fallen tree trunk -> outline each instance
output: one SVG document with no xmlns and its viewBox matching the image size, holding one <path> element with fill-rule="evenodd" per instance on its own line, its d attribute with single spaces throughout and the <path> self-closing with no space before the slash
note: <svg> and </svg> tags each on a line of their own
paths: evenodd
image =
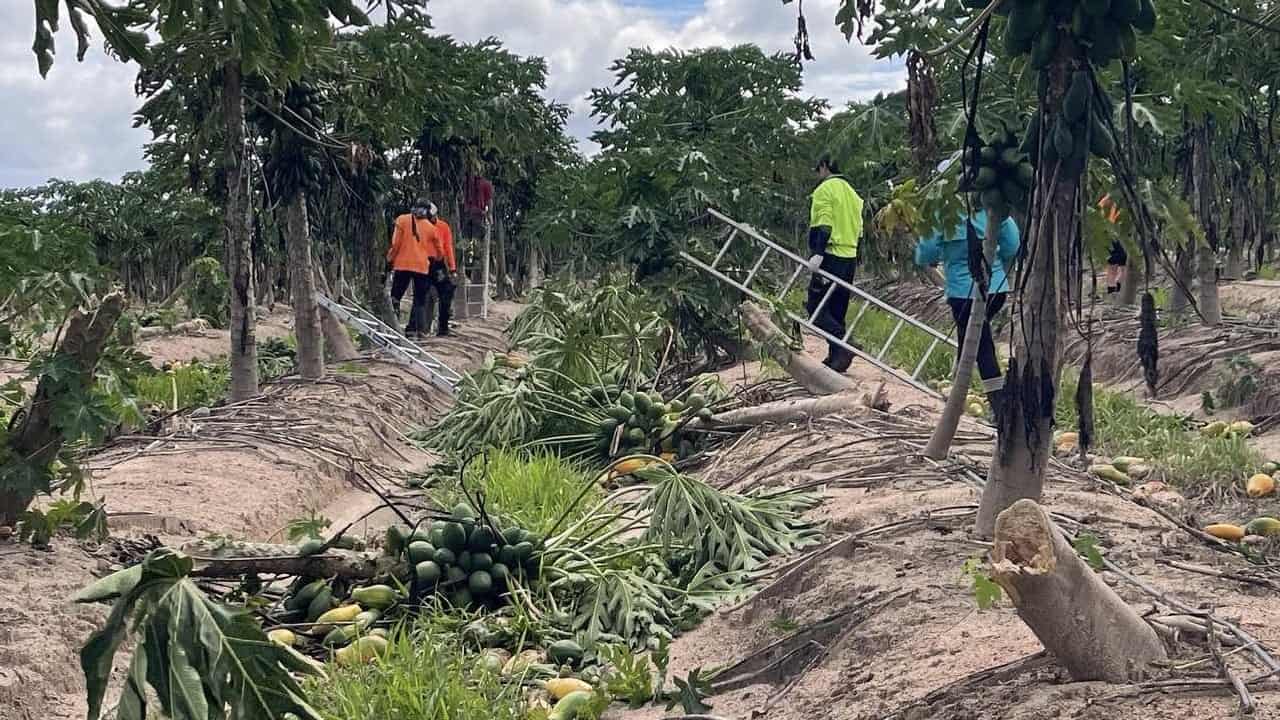
<svg viewBox="0 0 1280 720">
<path fill-rule="evenodd" d="M 211 329 L 210 324 L 202 318 L 197 318 L 192 320 L 176 323 L 172 327 L 158 326 L 146 326 L 138 328 L 137 333 L 138 338 L 145 339 L 168 335 L 187 334 L 201 334 Z"/>
<path fill-rule="evenodd" d="M 317 303 L 319 310 L 324 344 L 331 358 L 337 362 L 344 362 L 356 359 L 360 354 L 347 331 L 346 326 L 326 307 Z M 315 283 L 326 296 L 330 298 L 335 297 L 331 292 L 324 272 L 318 266 L 315 270 Z"/>
<path fill-rule="evenodd" d="M 747 329 L 769 357 L 777 362 L 799 383 L 809 391 L 819 395 L 831 395 L 855 390 L 858 386 L 854 381 L 832 370 L 801 351 L 792 350 L 790 340 L 773 322 L 765 311 L 754 303 L 747 301 L 739 306 Z"/>
<path fill-rule="evenodd" d="M 195 560 L 193 575 L 205 577 L 237 577 L 249 574 L 276 574 L 315 577 L 336 577 L 352 580 L 370 579 L 398 570 L 403 573 L 404 567 L 382 553 L 344 550 L 332 548 L 316 555 L 298 556 L 296 546 L 258 543 L 216 543 L 200 540 L 185 545 L 180 549 Z"/>
<path fill-rule="evenodd" d="M 751 426 L 769 423 L 778 424 L 797 423 L 843 412 L 847 413 L 854 412 L 860 403 L 851 392 L 846 391 L 832 395 L 812 398 L 785 400 L 731 410 L 716 415 L 705 425 L 747 425 Z"/>
<path fill-rule="evenodd" d="M 1166 650 L 1153 628 L 1134 611 L 1082 560 L 1037 502 L 1021 498 L 996 518 L 992 558 L 992 578 L 1005 590 L 1024 622 L 1077 681 L 1100 680 L 1117 684 L 1140 680 L 1150 675 L 1154 664 L 1168 660 Z"/>
</svg>

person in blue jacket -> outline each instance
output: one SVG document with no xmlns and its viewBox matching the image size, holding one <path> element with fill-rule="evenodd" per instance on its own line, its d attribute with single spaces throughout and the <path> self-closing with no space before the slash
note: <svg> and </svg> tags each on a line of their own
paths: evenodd
<svg viewBox="0 0 1280 720">
<path fill-rule="evenodd" d="M 915 263 L 921 266 L 943 265 L 946 281 L 946 295 L 957 329 L 957 345 L 962 348 L 974 299 L 978 291 L 968 266 L 967 224 L 971 222 L 980 242 L 985 239 L 987 230 L 987 215 L 985 211 L 979 211 L 966 220 L 962 220 L 945 234 L 939 233 L 919 241 L 915 250 Z M 998 229 L 996 256 L 993 261 L 986 311 L 977 357 L 977 363 L 985 393 L 991 393 L 1003 388 L 1004 378 L 996 356 L 990 321 L 1004 305 L 1009 288 L 1006 271 L 1016 256 L 1020 242 L 1019 228 L 1011 218 L 1006 218 Z"/>
</svg>

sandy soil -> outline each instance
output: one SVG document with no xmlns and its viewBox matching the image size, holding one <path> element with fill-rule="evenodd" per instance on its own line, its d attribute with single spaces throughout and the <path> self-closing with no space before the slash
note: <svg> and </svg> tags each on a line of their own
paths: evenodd
<svg viewBox="0 0 1280 720">
<path fill-rule="evenodd" d="M 251 539 L 268 539 L 289 520 L 314 510 L 343 525 L 378 503 L 361 479 L 392 489 L 409 473 L 424 468 L 433 458 L 404 442 L 402 434 L 428 422 L 450 402 L 445 395 L 396 363 L 370 358 L 318 384 L 303 384 L 289 377 L 266 388 L 262 399 L 234 408 L 216 409 L 205 417 L 179 416 L 162 434 L 168 439 L 122 438 L 88 458 L 94 495 L 106 497 L 113 536 L 153 534 L 174 545 L 208 534 L 226 534 Z M 110 564 L 93 554 L 99 549 L 61 539 L 53 552 L 40 552 L 10 541 L 0 541 L 0 720 L 69 720 L 85 716 L 84 687 L 76 653 L 105 613 L 105 608 L 76 606 L 66 600 Z M 459 323 L 455 338 L 427 340 L 426 347 L 456 369 L 478 365 L 486 352 L 506 349 L 502 331 L 517 309 L 511 304 L 496 304 L 487 319 Z M 169 337 L 148 342 L 154 357 L 188 360 L 225 343 L 221 338 Z M 376 514 L 357 528 L 370 534 L 382 532 L 388 520 Z M 301 450 L 290 442 L 305 437 L 313 447 Z"/>
<path fill-rule="evenodd" d="M 178 333 L 160 336 L 139 341 L 138 350 L 148 356 L 157 367 L 170 362 L 190 362 L 196 360 L 210 360 L 229 355 L 230 333 L 228 329 L 211 329 L 195 334 Z M 287 306 L 277 304 L 272 312 L 259 319 L 256 328 L 256 336 L 259 341 L 270 338 L 285 337 L 292 333 L 293 323 L 292 310 Z"/>
<path fill-rule="evenodd" d="M 1225 311 L 1263 321 L 1274 321 L 1280 319 L 1280 280 L 1253 280 L 1224 283 L 1219 286 L 1219 296 L 1222 307 Z"/>
</svg>

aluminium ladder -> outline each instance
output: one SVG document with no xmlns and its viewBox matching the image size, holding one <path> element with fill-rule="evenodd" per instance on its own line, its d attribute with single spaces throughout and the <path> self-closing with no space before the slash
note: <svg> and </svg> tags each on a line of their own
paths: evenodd
<svg viewBox="0 0 1280 720">
<path fill-rule="evenodd" d="M 821 269 L 811 270 L 806 259 L 777 244 L 750 226 L 709 208 L 708 213 L 732 229 L 714 259 L 708 264 L 686 252 L 680 252 L 685 259 L 722 281 L 763 303 L 770 302 L 761 292 L 750 287 L 772 253 L 795 267 L 777 295 L 785 296 L 805 272 L 820 274 L 831 282 L 815 310 L 806 318 L 789 310 L 785 311 L 788 317 L 807 330 L 836 344 L 879 369 L 916 388 L 935 396 L 941 396 L 919 378 L 928 360 L 939 345 L 945 345 L 953 350 L 957 347 L 954 339 L 929 325 L 876 298 L 858 287 Z M 837 284 L 861 302 L 858 312 L 848 325 L 843 337 L 836 337 L 816 325 L 815 321 L 831 296 Z M 848 342 L 855 328 L 869 308 L 874 307 L 898 320 L 881 348 L 874 354 L 861 350 Z M 931 343 L 910 373 L 891 366 L 885 360 L 890 348 L 904 327 L 910 325 L 931 337 Z M 718 267 L 739 234 L 745 236 L 749 242 L 763 246 L 763 251 L 750 267 L 744 280 L 734 279 Z"/>
<path fill-rule="evenodd" d="M 424 371 L 427 379 L 433 384 L 451 394 L 455 393 L 462 376 L 436 357 L 404 336 L 398 329 L 386 325 L 383 321 L 348 298 L 335 302 L 321 293 L 317 292 L 314 297 L 318 303 L 375 345 L 398 357 L 412 367 Z"/>
</svg>

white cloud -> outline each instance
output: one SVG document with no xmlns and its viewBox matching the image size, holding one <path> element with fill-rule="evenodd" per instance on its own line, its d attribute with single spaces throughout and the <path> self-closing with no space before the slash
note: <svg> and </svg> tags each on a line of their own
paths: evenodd
<svg viewBox="0 0 1280 720">
<path fill-rule="evenodd" d="M 633 0 L 434 0 L 429 7 L 436 30 L 469 42 L 496 35 L 515 53 L 545 56 L 549 68 L 548 95 L 573 109 L 569 132 L 583 139 L 595 129 L 587 99 L 590 88 L 612 84 L 609 64 L 633 47 L 683 48 L 755 43 L 767 52 L 791 51 L 796 22 L 794 4 L 785 6 L 775 0 Z M 0 9 L 0 94 L 8 106 L 0 118 L 0 186 L 36 184 L 51 176 L 80 180 L 95 177 L 118 178 L 123 172 L 142 167 L 141 145 L 149 139 L 146 129 L 132 129 L 132 111 L 139 105 L 132 88 L 136 67 L 111 60 L 96 42 L 83 63 L 74 62 L 74 39 L 66 29 L 56 37 L 61 53 L 48 79 L 40 80 L 29 46 L 34 14 L 31 0 L 7 0 Z M 815 61 L 805 66 L 805 94 L 829 99 L 833 107 L 904 86 L 901 63 L 876 61 L 856 41 L 848 44 L 832 23 L 838 0 L 809 0 L 805 7 Z"/>
</svg>

